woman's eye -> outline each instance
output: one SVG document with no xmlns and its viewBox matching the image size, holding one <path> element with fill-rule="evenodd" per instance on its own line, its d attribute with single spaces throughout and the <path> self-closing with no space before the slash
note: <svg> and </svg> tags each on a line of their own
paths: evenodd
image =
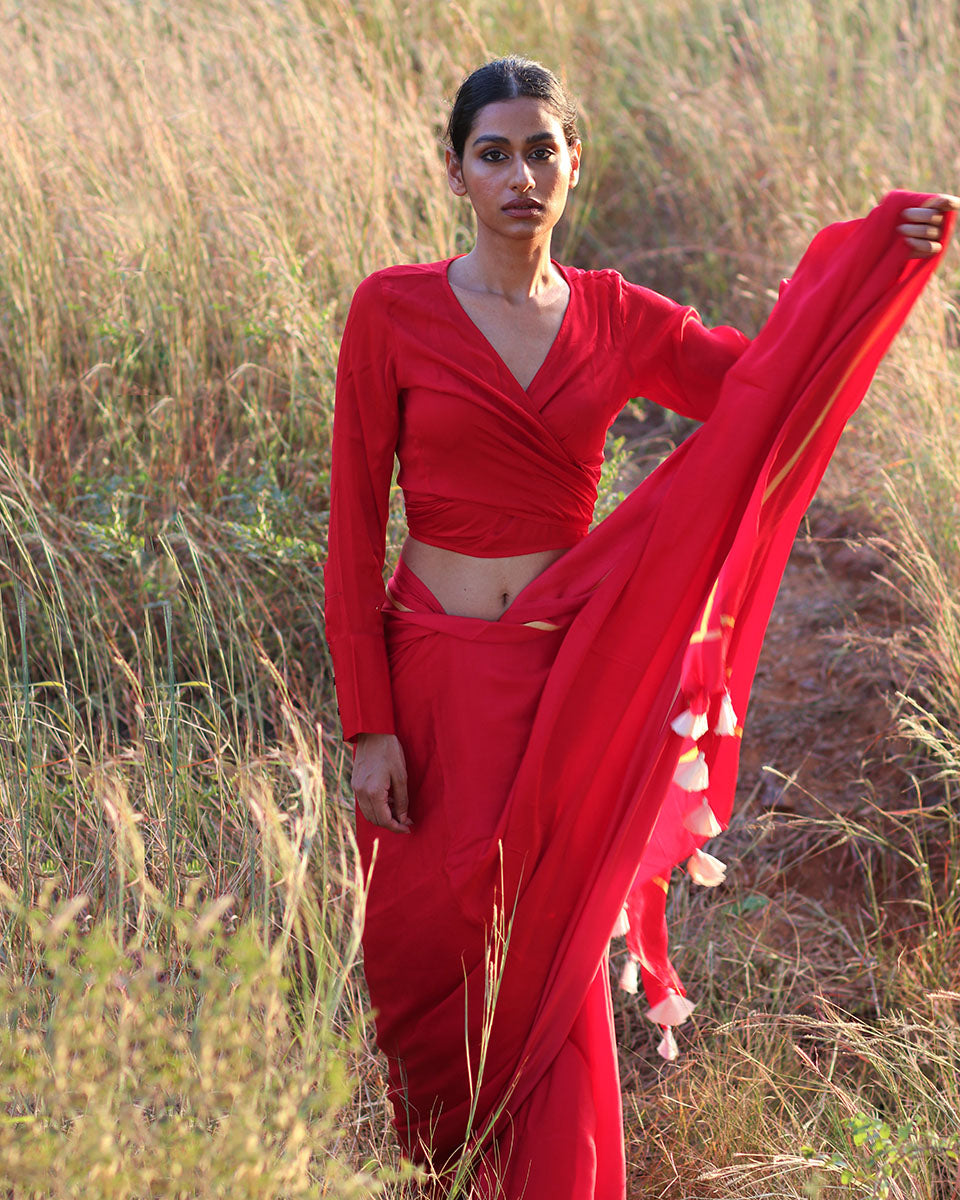
<svg viewBox="0 0 960 1200">
<path fill-rule="evenodd" d="M 500 150 L 496 148 L 490 148 L 481 154 L 482 161 L 493 163 L 499 163 L 507 160 L 508 156 Z M 539 146 L 530 152 L 529 157 L 536 161 L 546 161 L 552 158 L 555 152 L 552 148 L 545 146 Z"/>
</svg>

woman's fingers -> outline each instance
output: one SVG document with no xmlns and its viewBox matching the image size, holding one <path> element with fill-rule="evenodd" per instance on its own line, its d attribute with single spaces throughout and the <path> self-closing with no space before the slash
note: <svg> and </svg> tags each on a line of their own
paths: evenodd
<svg viewBox="0 0 960 1200">
<path fill-rule="evenodd" d="M 395 772 L 392 781 L 393 813 L 395 819 L 408 829 L 412 824 L 408 814 L 408 797 L 405 764 L 401 764 L 401 768 Z"/>
<path fill-rule="evenodd" d="M 901 231 L 912 232 L 914 236 L 925 236 L 927 232 L 934 233 L 943 225 L 943 215 L 931 209 L 912 208 L 903 210 L 901 215 L 905 223 L 898 227 Z"/>
<path fill-rule="evenodd" d="M 898 232 L 904 236 L 907 245 L 915 256 L 931 256 L 938 253 L 942 248 L 942 243 L 936 239 L 937 233 L 929 234 L 925 232 L 920 228 L 914 225 L 904 225 L 898 227 Z"/>
<path fill-rule="evenodd" d="M 907 237 L 905 240 L 907 245 L 913 253 L 913 257 L 931 257 L 939 253 L 943 248 L 941 242 L 930 241 Z"/>
<path fill-rule="evenodd" d="M 410 823 L 404 810 L 404 818 L 402 822 L 395 816 L 391 807 L 390 796 L 386 788 L 373 795 L 363 795 L 357 792 L 357 802 L 361 812 L 366 819 L 375 825 L 401 833 L 408 833 Z"/>
<path fill-rule="evenodd" d="M 941 213 L 931 208 L 914 207 L 903 210 L 901 214 L 905 222 L 897 227 L 897 232 L 905 238 L 907 245 L 916 256 L 930 256 L 939 252 L 942 248 L 942 244 L 939 240 L 943 217 Z"/>
<path fill-rule="evenodd" d="M 897 232 L 903 236 L 908 246 L 915 256 L 928 257 L 939 253 L 942 248 L 940 237 L 944 219 L 943 212 L 960 209 L 960 198 L 949 194 L 941 194 L 931 198 L 925 206 L 913 206 L 902 210 L 901 216 L 904 223 L 897 227 Z"/>
</svg>

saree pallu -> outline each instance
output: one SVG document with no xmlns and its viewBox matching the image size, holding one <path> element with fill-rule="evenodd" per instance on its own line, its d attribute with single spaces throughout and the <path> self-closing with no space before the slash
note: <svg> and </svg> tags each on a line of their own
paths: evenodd
<svg viewBox="0 0 960 1200">
<path fill-rule="evenodd" d="M 894 192 L 865 219 L 828 227 L 815 237 L 763 329 L 726 377 L 716 411 L 616 511 L 526 587 L 497 622 L 448 615 L 402 561 L 390 582 L 384 616 L 398 734 L 406 759 L 413 833 L 400 837 L 358 820 L 358 843 L 371 879 L 364 934 L 364 962 L 381 1048 L 388 1058 L 396 1128 L 405 1151 L 440 1167 L 467 1146 L 476 1146 L 475 1195 L 510 1200 L 606 1200 L 624 1195 L 624 1152 L 607 961 L 607 944 L 618 921 L 641 968 L 653 1018 L 665 1028 L 683 1020 L 691 1008 L 668 958 L 663 911 L 668 874 L 730 820 L 744 713 L 760 645 L 793 537 L 846 421 L 862 397 L 886 348 L 939 259 L 913 260 L 895 230 L 901 209 L 926 197 Z"/>
</svg>

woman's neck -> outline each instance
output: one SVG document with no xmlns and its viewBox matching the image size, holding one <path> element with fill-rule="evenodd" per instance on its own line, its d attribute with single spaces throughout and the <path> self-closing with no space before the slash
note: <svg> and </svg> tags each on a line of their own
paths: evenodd
<svg viewBox="0 0 960 1200">
<path fill-rule="evenodd" d="M 472 251 L 456 261 L 450 274 L 453 284 L 469 289 L 500 295 L 512 302 L 522 302 L 555 285 L 557 281 L 557 272 L 550 259 L 550 239 L 541 243 L 527 242 L 499 243 L 494 247 L 479 235 Z"/>
</svg>

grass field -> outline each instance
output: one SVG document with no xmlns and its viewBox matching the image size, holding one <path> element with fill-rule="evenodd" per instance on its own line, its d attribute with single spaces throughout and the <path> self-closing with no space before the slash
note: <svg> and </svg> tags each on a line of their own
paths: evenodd
<svg viewBox="0 0 960 1200">
<path fill-rule="evenodd" d="M 753 333 L 815 229 L 863 213 L 890 188 L 960 192 L 960 14 L 930 0 L 571 0 L 567 3 L 211 0 L 207 3 L 65 0 L 0 9 L 0 1182 L 9 1197 L 416 1196 L 385 1126 L 384 1086 L 356 962 L 363 901 L 350 832 L 349 773 L 339 741 L 321 616 L 333 378 L 345 308 L 358 278 L 386 263 L 439 258 L 470 245 L 469 212 L 446 192 L 439 135 L 459 78 L 485 58 L 517 49 L 559 69 L 583 106 L 584 176 L 554 249 L 559 260 L 620 271 Z M 957 400 L 960 257 L 954 249 L 909 321 L 827 476 L 829 503 L 872 536 L 906 620 L 880 640 L 850 627 L 839 650 L 851 671 L 880 657 L 896 727 L 881 795 L 851 769 L 852 805 L 763 818 L 749 795 L 723 849 L 735 870 L 719 893 L 674 888 L 672 924 L 679 968 L 700 1001 L 678 1064 L 662 1071 L 636 1004 L 618 999 L 632 1196 L 701 1199 L 812 1197 L 960 1198 L 956 1134 L 960 1121 L 960 412 Z M 859 899 L 835 912 L 777 876 L 826 845 L 847 847 Z M 403 512 L 397 503 L 389 537 L 395 554 Z"/>
</svg>

